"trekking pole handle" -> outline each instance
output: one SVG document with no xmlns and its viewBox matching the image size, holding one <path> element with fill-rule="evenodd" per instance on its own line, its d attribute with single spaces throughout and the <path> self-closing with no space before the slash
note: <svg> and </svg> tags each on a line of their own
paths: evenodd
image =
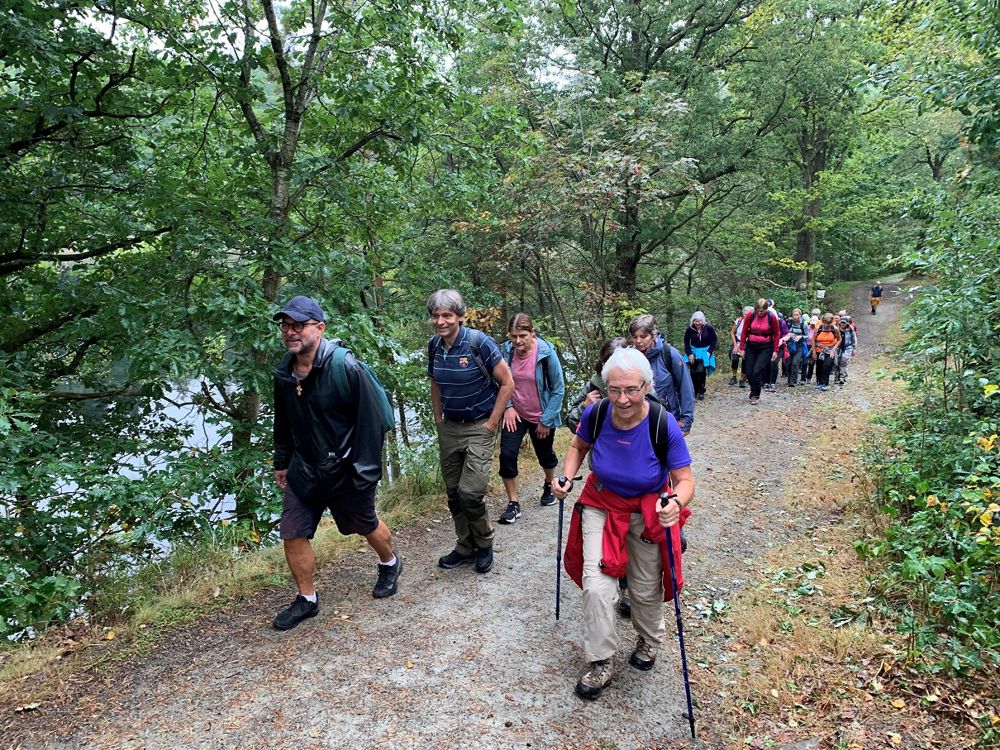
<svg viewBox="0 0 1000 750">
<path fill-rule="evenodd" d="M 668 493 L 665 492 L 660 494 L 659 498 L 660 502 L 660 507 L 665 508 L 669 500 L 674 499 L 676 502 L 677 494 L 672 492 Z M 678 501 L 679 508 L 680 506 Z"/>
<path fill-rule="evenodd" d="M 558 483 L 562 486 L 565 486 L 568 482 L 569 486 L 567 491 L 571 491 L 576 481 L 582 478 L 582 474 L 572 478 L 570 478 L 564 475 L 560 475 L 557 479 Z"/>
</svg>

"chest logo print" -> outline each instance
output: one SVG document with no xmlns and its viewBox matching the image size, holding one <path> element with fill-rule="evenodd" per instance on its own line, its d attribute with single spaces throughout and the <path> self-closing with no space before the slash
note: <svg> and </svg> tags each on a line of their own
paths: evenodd
<svg viewBox="0 0 1000 750">
<path fill-rule="evenodd" d="M 458 362 L 460 366 L 464 368 L 468 367 L 469 363 L 469 359 L 467 356 L 463 356 L 459 358 Z"/>
</svg>

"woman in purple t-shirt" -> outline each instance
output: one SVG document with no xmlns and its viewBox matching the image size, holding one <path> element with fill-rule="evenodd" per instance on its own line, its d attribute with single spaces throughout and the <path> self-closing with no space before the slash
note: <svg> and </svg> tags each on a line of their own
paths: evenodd
<svg viewBox="0 0 1000 750">
<path fill-rule="evenodd" d="M 564 476 L 573 478 L 592 449 L 592 469 L 578 502 L 582 532 L 582 577 L 584 620 L 584 647 L 588 663 L 575 688 L 580 697 L 594 699 L 612 679 L 617 645 L 615 608 L 619 595 L 617 579 L 627 569 L 633 624 L 639 636 L 629 662 L 636 670 L 652 669 L 665 629 L 663 618 L 663 557 L 666 541 L 680 551 L 679 522 L 684 507 L 692 500 L 695 488 L 690 457 L 681 430 L 672 414 L 663 409 L 667 427 L 667 454 L 665 464 L 658 459 L 650 433 L 651 404 L 645 399 L 652 386 L 652 372 L 647 358 L 635 349 L 617 349 L 602 369 L 611 406 L 592 445 L 589 441 L 598 404 L 585 410 L 564 462 Z M 557 497 L 566 497 L 574 483 L 561 477 L 552 488 Z M 658 494 L 669 486 L 675 495 L 661 508 Z"/>
</svg>

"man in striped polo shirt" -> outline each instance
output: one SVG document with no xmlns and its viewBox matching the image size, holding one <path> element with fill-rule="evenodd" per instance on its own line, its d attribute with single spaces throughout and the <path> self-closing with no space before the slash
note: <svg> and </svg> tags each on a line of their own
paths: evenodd
<svg viewBox="0 0 1000 750">
<path fill-rule="evenodd" d="M 460 293 L 451 289 L 441 289 L 428 297 L 427 308 L 435 333 L 428 345 L 428 373 L 431 379 L 431 393 L 434 417 L 438 433 L 441 468 L 447 491 L 449 509 L 455 525 L 457 539 L 455 549 L 439 559 L 439 566 L 449 569 L 474 562 L 477 573 L 486 573 L 493 567 L 493 529 L 485 502 L 496 439 L 504 410 L 514 391 L 514 383 L 510 370 L 493 339 L 480 331 L 462 326 L 467 308 Z"/>
</svg>

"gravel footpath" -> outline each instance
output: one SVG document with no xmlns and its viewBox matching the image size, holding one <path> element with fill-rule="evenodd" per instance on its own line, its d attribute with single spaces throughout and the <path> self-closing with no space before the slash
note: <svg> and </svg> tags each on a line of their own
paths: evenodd
<svg viewBox="0 0 1000 750">
<path fill-rule="evenodd" d="M 270 629 L 271 617 L 291 600 L 292 589 L 272 589 L 165 634 L 149 654 L 107 670 L 74 675 L 35 711 L 14 713 L 12 704 L 0 706 L 0 747 L 37 749 L 118 748 L 397 748 L 517 748 L 670 749 L 690 746 L 672 604 L 665 610 L 668 634 L 654 670 L 643 673 L 626 664 L 636 635 L 628 622 L 621 619 L 617 678 L 596 702 L 582 702 L 572 691 L 583 662 L 580 591 L 564 575 L 560 622 L 554 619 L 557 506 L 543 508 L 536 502 L 541 476 L 529 447 L 522 468 L 524 516 L 513 526 L 497 525 L 495 568 L 480 576 L 469 565 L 449 572 L 436 567 L 437 557 L 453 548 L 453 532 L 447 511 L 394 531 L 404 565 L 399 594 L 387 600 L 373 600 L 374 558 L 368 550 L 354 553 L 318 573 L 321 614 L 284 634 Z M 760 406 L 750 407 L 746 390 L 728 386 L 728 362 L 710 379 L 707 400 L 698 403 L 694 428 L 689 440 L 698 487 L 687 532 L 691 547 L 685 557 L 685 629 L 697 632 L 695 600 L 731 595 L 749 579 L 757 555 L 812 519 L 775 519 L 783 478 L 803 458 L 761 461 L 754 445 L 777 457 L 797 456 L 802 434 L 831 420 L 837 397 L 863 400 L 866 360 L 898 313 L 897 286 L 889 283 L 877 319 L 868 315 L 866 287 L 855 290 L 853 312 L 860 327 L 861 351 L 845 388 L 820 395 L 810 386 L 762 394 Z M 695 710 L 702 746 L 721 747 L 724 742 L 711 718 Z M 500 481 L 494 481 L 490 500 L 496 516 L 505 504 Z M 698 653 L 689 653 L 694 694 L 698 698 Z"/>
</svg>

